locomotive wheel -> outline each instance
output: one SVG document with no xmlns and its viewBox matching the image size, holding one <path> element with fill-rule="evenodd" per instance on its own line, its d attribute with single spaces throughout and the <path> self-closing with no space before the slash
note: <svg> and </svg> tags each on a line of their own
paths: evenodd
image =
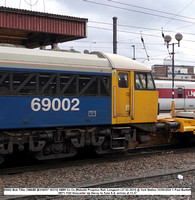
<svg viewBox="0 0 195 200">
<path fill-rule="evenodd" d="M 45 155 L 44 150 L 34 153 L 34 156 L 37 160 L 42 161 L 51 161 L 49 160 L 55 161 L 53 160 L 58 161 L 68 157 L 72 157 L 76 155 L 77 153 L 77 151 L 75 147 L 71 146 L 69 150 L 69 152 L 65 153 L 64 152 L 58 153 L 52 153 L 46 154 Z"/>
</svg>

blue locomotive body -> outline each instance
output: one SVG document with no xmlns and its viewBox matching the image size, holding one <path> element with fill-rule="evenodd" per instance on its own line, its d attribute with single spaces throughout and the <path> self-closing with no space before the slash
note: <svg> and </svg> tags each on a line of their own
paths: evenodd
<svg viewBox="0 0 195 200">
<path fill-rule="evenodd" d="M 14 48 L 0 47 L 0 108 L 1 112 L 0 119 L 0 130 L 11 129 L 43 128 L 72 127 L 99 125 L 106 125 L 111 124 L 111 76 L 112 74 L 111 69 L 106 59 L 100 59 L 95 55 L 83 55 L 79 53 L 34 50 L 18 48 Z"/>
<path fill-rule="evenodd" d="M 26 97 L 12 96 L 8 97 L 2 96 L 0 98 L 0 108 L 1 112 L 0 119 L 0 129 L 16 129 L 35 128 L 56 127 L 83 126 L 98 125 L 102 125 L 111 124 L 111 97 Z"/>
</svg>

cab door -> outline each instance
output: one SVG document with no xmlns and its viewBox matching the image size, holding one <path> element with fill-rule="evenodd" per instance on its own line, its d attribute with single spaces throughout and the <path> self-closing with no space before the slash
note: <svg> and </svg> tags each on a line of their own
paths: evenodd
<svg viewBox="0 0 195 200">
<path fill-rule="evenodd" d="M 114 103 L 116 103 L 115 107 L 116 111 L 115 116 L 116 114 L 116 120 L 117 124 L 120 123 L 129 123 L 130 119 L 130 79 L 130 73 L 125 71 L 117 71 L 117 75 L 115 91 L 114 90 L 116 97 L 115 95 L 116 102 Z"/>
</svg>

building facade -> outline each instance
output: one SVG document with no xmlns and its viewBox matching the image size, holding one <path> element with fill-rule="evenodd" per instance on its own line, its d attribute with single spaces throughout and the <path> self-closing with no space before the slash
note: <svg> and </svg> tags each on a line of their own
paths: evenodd
<svg viewBox="0 0 195 200">
<path fill-rule="evenodd" d="M 174 65 L 175 80 L 176 79 L 195 79 L 194 66 L 182 65 Z M 172 65 L 170 64 L 164 64 L 162 65 L 153 65 L 152 68 L 152 72 L 154 77 L 157 78 L 166 78 L 171 79 L 172 77 Z"/>
</svg>

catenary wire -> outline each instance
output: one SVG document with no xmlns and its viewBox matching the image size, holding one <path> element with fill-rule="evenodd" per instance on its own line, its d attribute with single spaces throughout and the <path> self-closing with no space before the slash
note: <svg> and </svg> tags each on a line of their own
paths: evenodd
<svg viewBox="0 0 195 200">
<path fill-rule="evenodd" d="M 148 8 L 144 7 L 131 4 L 122 2 L 120 2 L 112 0 L 108 0 L 108 1 L 113 2 L 117 4 L 128 6 L 137 8 L 146 10 L 156 12 L 165 14 L 175 16 L 184 18 L 189 19 L 195 20 L 195 18 L 181 15 L 178 15 L 189 6 L 194 0 L 191 1 L 190 4 L 189 4 L 177 14 L 175 14 L 159 10 L 155 9 Z"/>
<path fill-rule="evenodd" d="M 180 11 L 177 13 L 179 14 L 177 14 L 164 25 L 163 28 L 167 25 L 173 20 L 177 17 L 181 15 L 178 15 L 183 12 L 186 8 L 190 6 L 194 0 L 191 1 L 191 2 Z"/>
<path fill-rule="evenodd" d="M 110 28 L 106 28 L 91 26 L 87 26 L 90 28 L 98 29 L 110 31 L 114 31 Z M 127 33 L 133 34 L 140 35 L 140 33 L 130 31 L 118 30 L 117 29 L 118 32 Z M 156 35 L 148 34 L 145 33 L 141 35 L 153 37 L 162 38 L 162 36 L 160 35 Z M 195 42 L 195 40 L 186 40 L 184 41 L 191 42 Z"/>
<path fill-rule="evenodd" d="M 82 1 L 86 1 L 86 2 L 98 5 L 109 7 L 113 8 L 120 9 L 124 10 L 129 11 L 140 13 L 153 16 L 162 18 L 171 19 L 173 18 L 170 17 L 157 14 L 150 13 L 136 10 L 125 8 L 121 7 L 108 4 L 102 3 L 97 2 L 88 0 L 84 0 Z M 174 19 L 174 20 L 182 22 L 194 24 L 195 22 L 191 21 L 184 20 L 180 19 Z"/>
<path fill-rule="evenodd" d="M 123 27 L 132 28 L 146 30 L 157 31 L 161 32 L 161 30 L 156 28 L 145 27 L 141 26 L 143 27 L 139 26 L 141 27 L 137 26 L 129 25 L 122 24 L 124 25 L 120 24 L 117 24 L 118 27 Z M 93 23 L 107 25 L 111 26 L 113 25 L 112 23 L 108 23 L 99 21 L 89 21 L 89 23 Z M 186 34 L 190 35 L 195 36 L 195 33 L 183 32 L 182 33 L 186 35 Z M 163 30 L 163 31 L 176 33 L 178 31 L 174 30 L 176 31 L 172 30 Z"/>
</svg>

